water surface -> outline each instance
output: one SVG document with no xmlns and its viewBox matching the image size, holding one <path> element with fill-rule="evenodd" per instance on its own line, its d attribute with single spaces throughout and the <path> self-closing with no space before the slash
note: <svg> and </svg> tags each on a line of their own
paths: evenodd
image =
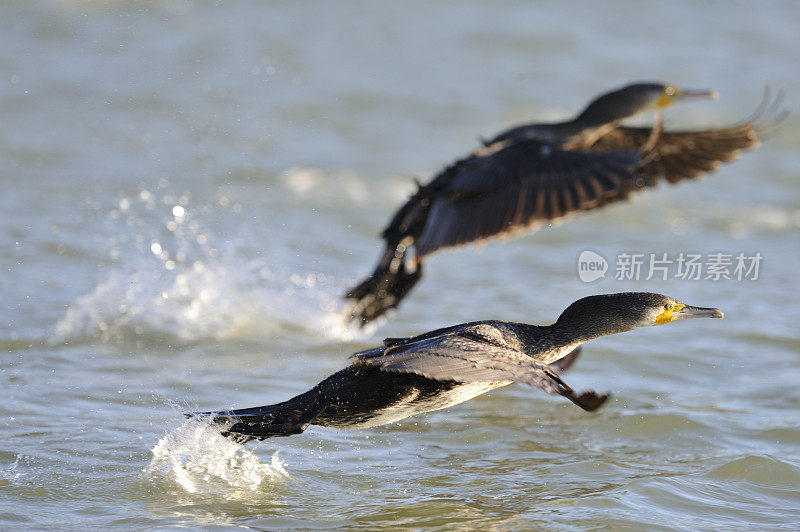
<svg viewBox="0 0 800 532">
<path fill-rule="evenodd" d="M 397 313 L 364 331 L 344 326 L 341 294 L 372 267 L 380 248 L 376 235 L 414 186 L 475 146 L 477 138 L 521 121 L 565 118 L 596 94 L 634 79 L 662 79 L 678 85 L 717 88 L 722 99 L 668 110 L 668 126 L 726 124 L 744 117 L 758 104 L 765 82 L 785 87 L 792 106 L 799 93 L 800 9 L 792 2 L 621 2 L 609 6 L 580 3 L 288 3 L 76 2 L 3 2 L 0 14 L 0 441 L 0 527 L 114 528 L 244 526 L 257 528 L 670 529 L 795 529 L 800 517 L 800 345 L 797 279 L 800 192 L 797 119 L 792 117 L 760 148 L 702 181 L 648 191 L 624 203 L 514 241 L 441 253 L 428 262 L 425 278 Z M 493 318 L 548 324 L 573 300 L 592 293 L 631 290 L 661 291 L 695 305 L 722 307 L 727 319 L 685 322 L 611 337 L 591 343 L 567 380 L 573 387 L 613 391 L 614 398 L 596 415 L 524 386 L 510 386 L 454 408 L 361 432 L 311 428 L 302 436 L 237 447 L 181 413 L 187 409 L 245 407 L 283 400 L 345 365 L 347 355 L 390 336 L 408 335 L 463 321 Z M 584 284 L 576 276 L 576 257 L 588 248 L 611 260 L 621 253 L 761 253 L 764 258 L 757 281 L 613 280 Z"/>
</svg>

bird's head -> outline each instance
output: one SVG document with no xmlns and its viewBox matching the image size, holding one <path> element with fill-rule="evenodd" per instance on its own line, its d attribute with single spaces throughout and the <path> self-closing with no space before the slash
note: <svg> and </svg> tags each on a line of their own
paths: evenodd
<svg viewBox="0 0 800 532">
<path fill-rule="evenodd" d="M 619 120 L 647 111 L 659 110 L 680 101 L 696 98 L 706 98 L 717 99 L 718 95 L 715 91 L 707 90 L 684 89 L 671 85 L 655 82 L 646 82 L 644 83 L 634 83 L 613 91 L 603 94 L 590 103 L 584 111 L 578 116 L 577 120 L 592 125 L 600 125 Z"/>
<path fill-rule="evenodd" d="M 569 329 L 588 339 L 626 331 L 647 326 L 660 325 L 683 319 L 696 318 L 723 318 L 724 314 L 719 309 L 698 307 L 687 305 L 675 299 L 660 294 L 643 292 L 626 292 L 585 297 L 571 304 L 561 315 L 556 323 L 557 326 Z"/>
</svg>

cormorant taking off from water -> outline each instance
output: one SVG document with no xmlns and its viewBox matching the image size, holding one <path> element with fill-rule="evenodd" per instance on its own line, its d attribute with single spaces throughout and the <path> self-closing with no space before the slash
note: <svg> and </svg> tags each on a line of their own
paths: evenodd
<svg viewBox="0 0 800 532">
<path fill-rule="evenodd" d="M 446 408 L 512 382 L 520 382 L 566 397 L 585 410 L 592 411 L 600 407 L 609 395 L 588 391 L 577 393 L 561 380 L 558 373 L 573 363 L 581 344 L 592 339 L 651 325 L 659 325 L 682 319 L 703 317 L 722 318 L 723 314 L 719 309 L 693 307 L 657 293 L 619 293 L 586 297 L 571 304 L 551 326 L 538 326 L 500 321 L 478 321 L 436 330 L 415 337 L 385 339 L 384 345 L 354 354 L 355 363 L 324 380 L 307 392 L 279 404 L 238 410 L 189 414 L 212 416 L 215 421 L 230 425 L 224 434 L 241 441 L 302 433 L 310 424 L 343 428 L 371 427 L 391 423 L 419 413 Z"/>
<path fill-rule="evenodd" d="M 602 95 L 593 101 L 574 119 L 558 123 L 525 125 L 513 128 L 485 142 L 483 147 L 446 168 L 427 185 L 419 185 L 415 194 L 402 206 L 382 233 L 386 249 L 373 273 L 345 295 L 355 302 L 350 313 L 363 324 L 397 306 L 421 277 L 423 258 L 437 250 L 495 236 L 508 236 L 539 224 L 557 220 L 571 213 L 593 209 L 626 198 L 635 190 L 654 185 L 662 178 L 672 183 L 714 170 L 720 162 L 734 159 L 741 150 L 757 146 L 759 133 L 785 116 L 786 111 L 781 108 L 782 92 L 772 101 L 768 90 L 761 105 L 751 118 L 731 127 L 692 131 L 661 132 L 659 110 L 674 102 L 697 97 L 717 97 L 713 91 L 684 90 L 660 83 L 636 83 Z M 621 127 L 622 120 L 642 112 L 656 111 L 656 127 Z M 411 246 L 415 249 L 413 261 L 406 259 Z"/>
</svg>

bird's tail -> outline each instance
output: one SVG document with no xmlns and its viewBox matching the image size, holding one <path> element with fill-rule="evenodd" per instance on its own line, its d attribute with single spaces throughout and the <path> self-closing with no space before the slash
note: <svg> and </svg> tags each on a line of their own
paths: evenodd
<svg viewBox="0 0 800 532">
<path fill-rule="evenodd" d="M 327 402 L 319 400 L 309 405 L 296 398 L 277 404 L 244 409 L 210 412 L 200 412 L 188 413 L 186 417 L 209 417 L 216 423 L 223 425 L 230 425 L 221 434 L 242 443 L 255 439 L 260 440 L 272 437 L 287 436 L 302 433 L 319 413 L 327 406 Z"/>
<path fill-rule="evenodd" d="M 397 307 L 400 302 L 419 280 L 422 275 L 422 260 L 417 256 L 414 261 L 415 267 L 413 271 L 408 271 L 406 258 L 409 246 L 414 240 L 410 237 L 406 237 L 396 245 L 388 245 L 374 272 L 347 293 L 345 297 L 355 301 L 351 311 L 351 319 L 360 320 L 361 327 L 371 320 L 380 316 L 390 309 Z"/>
</svg>

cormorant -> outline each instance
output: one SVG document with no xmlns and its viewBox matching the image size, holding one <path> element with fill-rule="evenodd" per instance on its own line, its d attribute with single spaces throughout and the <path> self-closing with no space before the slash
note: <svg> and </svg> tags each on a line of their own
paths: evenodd
<svg viewBox="0 0 800 532">
<path fill-rule="evenodd" d="M 216 422 L 230 425 L 223 434 L 241 442 L 277 436 L 287 436 L 303 432 L 310 424 L 343 428 L 360 428 L 389 424 L 416 414 L 446 408 L 512 382 L 521 382 L 567 398 L 586 411 L 597 410 L 609 396 L 591 391 L 577 393 L 559 378 L 559 373 L 573 362 L 582 343 L 603 336 L 652 325 L 659 325 L 682 319 L 703 317 L 722 318 L 724 313 L 715 308 L 692 307 L 664 295 L 641 292 L 629 292 L 585 297 L 571 304 L 551 326 L 540 326 L 492 320 L 471 322 L 440 329 L 409 338 L 387 338 L 382 346 L 355 353 L 353 364 L 325 379 L 309 391 L 279 404 L 236 410 L 187 414 L 213 417 Z"/>
<path fill-rule="evenodd" d="M 697 177 L 736 157 L 741 150 L 756 147 L 761 132 L 784 117 L 788 111 L 781 108 L 782 92 L 773 101 L 767 88 L 762 103 L 753 115 L 741 123 L 725 128 L 688 131 L 661 132 L 660 110 L 677 101 L 700 97 L 716 98 L 716 92 L 704 90 L 684 90 L 662 83 L 636 83 L 602 95 L 590 103 L 576 118 L 564 122 L 526 125 L 512 128 L 485 142 L 484 146 L 444 169 L 427 185 L 418 184 L 418 189 L 397 212 L 382 233 L 386 248 L 374 272 L 345 295 L 353 301 L 351 317 L 365 323 L 397 306 L 422 276 L 423 258 L 440 249 L 496 236 L 510 236 L 540 224 L 558 220 L 569 214 L 592 209 L 627 198 L 632 191 L 655 185 L 663 178 L 671 183 Z M 622 120 L 645 111 L 656 111 L 656 125 L 652 127 L 622 127 Z M 413 260 L 406 260 L 413 246 Z"/>
</svg>

